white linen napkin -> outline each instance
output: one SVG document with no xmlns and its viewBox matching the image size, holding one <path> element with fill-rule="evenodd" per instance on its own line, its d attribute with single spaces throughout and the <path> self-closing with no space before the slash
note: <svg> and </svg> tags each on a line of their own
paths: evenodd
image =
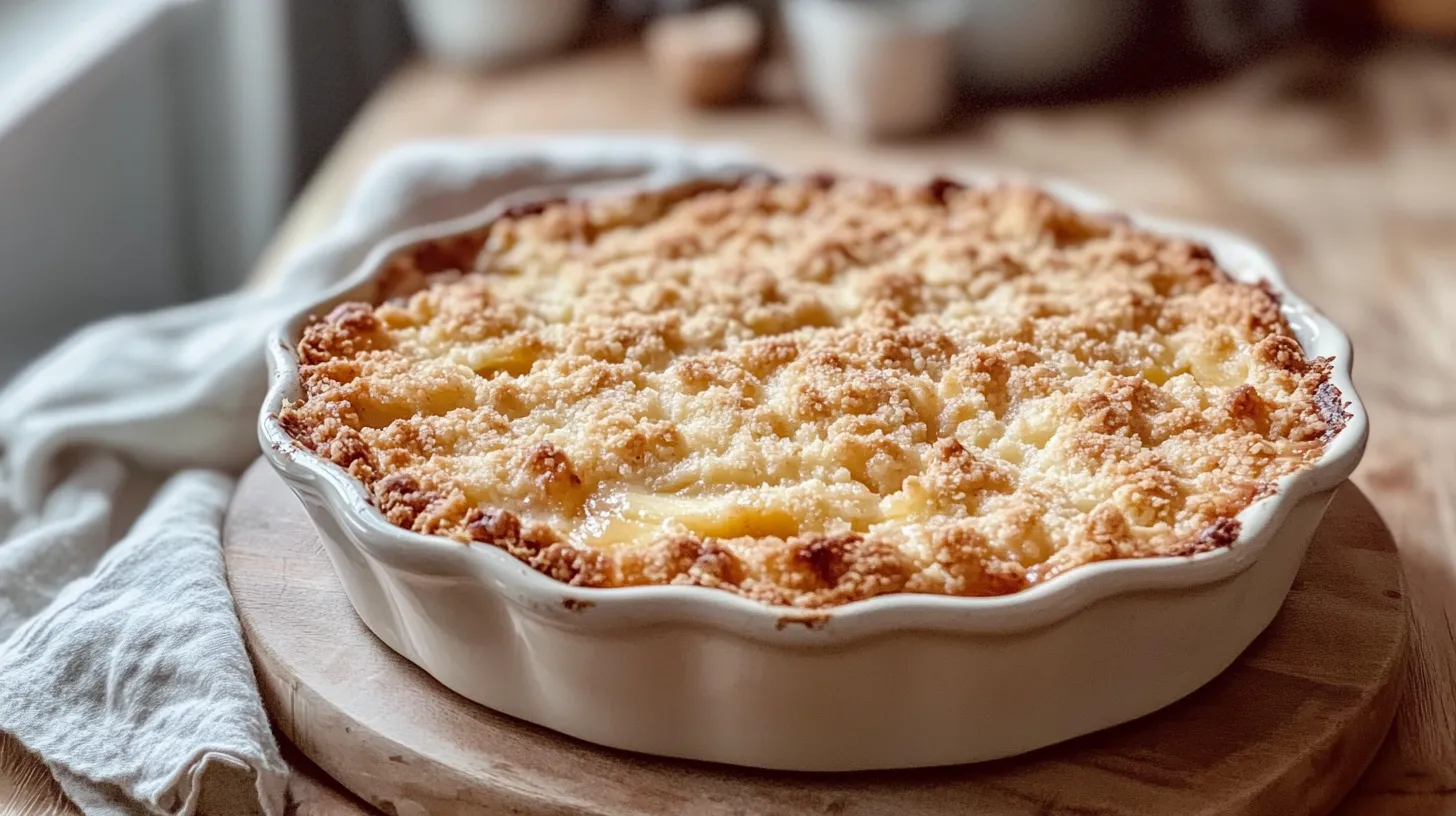
<svg viewBox="0 0 1456 816">
<path fill-rule="evenodd" d="M 562 187 L 612 180 L 662 181 L 745 166 L 751 159 L 731 146 L 692 146 L 660 138 L 584 136 L 471 143 L 420 143 L 390 153 L 365 175 L 331 232 L 292 260 L 269 288 L 139 316 L 118 317 L 81 331 L 23 372 L 0 395 L 0 726 L 45 760 L 69 796 L 88 814 L 192 814 L 203 797 L 256 798 L 257 811 L 282 814 L 287 771 L 267 722 L 224 577 L 219 531 L 235 474 L 257 455 L 255 421 L 265 389 L 263 345 L 273 326 L 355 268 L 377 241 L 402 229 L 467 213 L 523 188 Z M 250 780 L 233 791 L 204 790 L 211 786 L 242 778 Z"/>
</svg>

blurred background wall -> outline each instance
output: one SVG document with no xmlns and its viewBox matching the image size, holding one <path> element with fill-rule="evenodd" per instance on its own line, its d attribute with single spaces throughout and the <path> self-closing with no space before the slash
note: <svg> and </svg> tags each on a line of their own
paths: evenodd
<svg viewBox="0 0 1456 816">
<path fill-rule="evenodd" d="M 409 41 L 398 4 L 381 0 L 0 0 L 0 381 L 77 326 L 110 314 L 152 308 L 236 288 L 275 227 L 289 201 L 370 91 L 406 51 Z"/>
</svg>

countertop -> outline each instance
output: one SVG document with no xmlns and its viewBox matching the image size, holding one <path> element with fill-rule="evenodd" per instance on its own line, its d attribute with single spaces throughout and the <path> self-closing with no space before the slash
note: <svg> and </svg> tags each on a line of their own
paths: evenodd
<svg viewBox="0 0 1456 816">
<path fill-rule="evenodd" d="M 1366 458 L 1354 477 L 1393 530 L 1407 575 L 1413 622 L 1407 693 L 1387 743 L 1338 815 L 1456 814 L 1456 326 L 1456 54 L 1430 45 L 1390 45 L 1348 62 L 1310 51 L 1279 55 L 1222 80 L 1160 96 L 968 115 L 942 135 L 909 143 L 873 147 L 834 140 L 797 107 L 766 107 L 706 112 L 688 110 L 650 89 L 652 79 L 637 48 L 597 48 L 537 66 L 486 77 L 461 75 L 423 63 L 408 64 L 379 90 L 300 197 L 254 275 L 255 282 L 273 274 L 282 258 L 332 220 L 350 186 L 372 159 L 392 146 L 416 138 L 485 136 L 553 131 L 647 131 L 747 143 L 778 166 L 911 177 L 966 168 L 1012 169 L 1065 178 L 1100 191 L 1127 207 L 1219 224 L 1260 241 L 1284 266 L 1293 285 L 1350 333 L 1359 357 L 1355 380 L 1371 416 L 1372 432 Z M 0 736 L 0 802 L 42 813 L 71 813 L 38 762 Z M 299 814 L 359 814 L 347 796 L 303 773 L 293 786 Z"/>
</svg>

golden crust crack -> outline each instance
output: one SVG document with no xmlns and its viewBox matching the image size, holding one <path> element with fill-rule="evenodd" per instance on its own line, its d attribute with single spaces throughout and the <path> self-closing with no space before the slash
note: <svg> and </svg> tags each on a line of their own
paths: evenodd
<svg viewBox="0 0 1456 816">
<path fill-rule="evenodd" d="M 902 187 L 821 177 L 691 185 L 606 199 L 550 202 L 511 211 L 481 229 L 400 251 L 382 275 L 379 304 L 346 303 L 309 323 L 299 345 L 303 397 L 279 415 L 288 434 L 364 482 L 385 518 L 405 529 L 496 546 L 552 578 L 578 585 L 690 584 L 722 589 L 772 604 L 824 608 L 889 592 L 1004 595 L 1092 561 L 1201 552 L 1230 544 L 1239 535 L 1235 516 L 1280 477 L 1312 464 L 1346 418 L 1327 360 L 1305 358 L 1271 289 L 1232 281 L 1202 246 L 1136 229 L 1121 218 L 1084 215 L 1037 189 L 1012 186 L 969 188 L 945 181 Z"/>
</svg>

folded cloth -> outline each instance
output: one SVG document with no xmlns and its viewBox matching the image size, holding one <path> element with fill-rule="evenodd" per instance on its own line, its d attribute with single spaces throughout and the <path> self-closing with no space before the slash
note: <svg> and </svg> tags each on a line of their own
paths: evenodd
<svg viewBox="0 0 1456 816">
<path fill-rule="evenodd" d="M 219 528 L 236 473 L 257 455 L 255 420 L 265 389 L 263 346 L 271 329 L 357 267 L 376 243 L 401 229 L 465 214 L 522 189 L 563 188 L 613 181 L 656 183 L 748 166 L 748 157 L 729 146 L 692 146 L 659 138 L 584 136 L 475 143 L 421 143 L 396 150 L 365 174 L 332 230 L 286 265 L 282 275 L 266 289 L 143 315 L 117 318 L 81 331 L 19 375 L 0 395 L 0 727 L 45 760 L 69 796 L 88 814 L 192 814 L 201 800 L 240 803 L 267 814 L 283 814 L 286 770 L 267 722 L 224 577 Z"/>
</svg>

